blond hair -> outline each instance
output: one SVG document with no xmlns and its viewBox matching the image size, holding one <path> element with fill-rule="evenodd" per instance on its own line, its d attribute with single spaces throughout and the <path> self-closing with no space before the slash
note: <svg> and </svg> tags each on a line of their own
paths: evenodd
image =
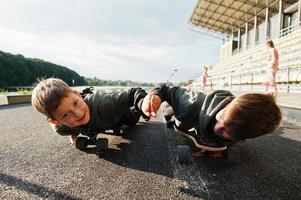
<svg viewBox="0 0 301 200">
<path fill-rule="evenodd" d="M 53 113 L 57 108 L 63 98 L 68 96 L 70 93 L 74 92 L 63 80 L 55 78 L 47 78 L 49 79 L 39 80 L 37 85 L 34 89 L 32 93 L 32 97 L 31 102 L 33 106 L 36 110 L 50 118 L 54 119 Z"/>
<path fill-rule="evenodd" d="M 274 132 L 279 126 L 281 122 L 282 118 L 282 114 L 279 107 L 277 105 L 274 96 L 271 94 L 246 94 L 235 98 L 226 110 L 223 116 L 225 126 L 230 135 L 237 141 L 249 138 L 257 137 L 265 134 Z"/>
</svg>

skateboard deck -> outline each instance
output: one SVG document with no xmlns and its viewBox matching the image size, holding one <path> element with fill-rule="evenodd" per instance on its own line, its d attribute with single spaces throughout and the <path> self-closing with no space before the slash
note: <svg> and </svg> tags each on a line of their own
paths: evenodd
<svg viewBox="0 0 301 200">
<path fill-rule="evenodd" d="M 175 128 L 176 132 L 181 135 L 187 138 L 191 139 L 195 146 L 197 148 L 204 151 L 213 151 L 211 152 L 223 151 L 227 149 L 227 146 L 219 147 L 212 147 L 203 145 L 198 143 L 194 137 L 186 133 Z"/>
<path fill-rule="evenodd" d="M 187 133 L 184 132 L 179 130 L 174 126 L 174 131 L 175 129 L 176 133 L 180 135 L 190 139 L 193 143 L 193 144 L 197 149 L 197 151 L 191 152 L 190 147 L 191 146 L 185 145 L 178 145 L 177 148 L 177 158 L 178 162 L 183 163 L 188 163 L 193 161 L 193 157 L 198 157 L 206 155 L 210 157 L 214 157 L 218 158 L 222 157 L 225 158 L 228 163 L 234 163 L 238 161 L 239 159 L 239 154 L 238 149 L 236 146 L 230 147 L 225 146 L 219 147 L 215 147 L 207 146 L 203 144 L 199 144 L 195 138 Z"/>
</svg>

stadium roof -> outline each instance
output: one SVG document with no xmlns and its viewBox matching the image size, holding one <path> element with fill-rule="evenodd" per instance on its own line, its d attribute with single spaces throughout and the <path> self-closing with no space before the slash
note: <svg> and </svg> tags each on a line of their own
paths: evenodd
<svg viewBox="0 0 301 200">
<path fill-rule="evenodd" d="M 269 15 L 270 17 L 278 13 L 279 0 L 197 0 L 197 2 L 189 21 L 190 24 L 199 27 L 212 31 L 229 35 L 237 31 L 240 27 L 243 34 L 246 22 L 249 22 L 249 30 L 253 28 L 254 24 L 254 19 L 257 15 L 257 24 L 261 24 L 265 19 L 265 11 L 268 6 L 269 8 Z M 291 5 L 299 1 L 297 0 L 283 0 L 283 9 L 285 9 Z"/>
</svg>

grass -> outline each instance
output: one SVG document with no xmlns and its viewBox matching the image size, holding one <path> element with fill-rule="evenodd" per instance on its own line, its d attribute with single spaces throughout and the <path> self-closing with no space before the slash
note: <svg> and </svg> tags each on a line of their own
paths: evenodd
<svg viewBox="0 0 301 200">
<path fill-rule="evenodd" d="M 17 91 L 18 94 L 31 94 L 32 93 L 32 89 L 28 89 L 18 88 Z"/>
<path fill-rule="evenodd" d="M 4 95 L 8 94 L 8 90 L 1 88 L 0 89 L 0 95 Z"/>
</svg>

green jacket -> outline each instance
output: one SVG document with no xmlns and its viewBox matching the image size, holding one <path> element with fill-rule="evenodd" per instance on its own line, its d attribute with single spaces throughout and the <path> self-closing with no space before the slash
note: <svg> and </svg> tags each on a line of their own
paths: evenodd
<svg viewBox="0 0 301 200">
<path fill-rule="evenodd" d="M 179 130 L 187 131 L 193 128 L 197 130 L 198 137 L 209 137 L 221 143 L 225 143 L 227 142 L 219 139 L 213 132 L 213 128 L 216 122 L 215 117 L 217 113 L 235 98 L 231 92 L 224 90 L 218 90 L 214 91 L 207 95 L 203 93 L 189 90 L 183 88 L 162 84 L 153 90 L 153 92 L 161 97 L 162 102 L 165 101 L 173 108 L 176 126 L 180 129 Z"/>
<path fill-rule="evenodd" d="M 117 128 L 128 122 L 130 117 L 133 115 L 133 112 L 137 114 L 137 121 L 142 114 L 145 118 L 142 111 L 141 112 L 141 107 L 143 99 L 146 95 L 145 89 L 137 88 L 131 88 L 130 90 L 118 93 L 105 93 L 98 91 L 94 91 L 87 94 L 83 97 L 89 108 L 90 112 L 90 121 L 85 125 L 75 128 L 71 128 L 61 124 L 58 125 L 50 124 L 54 131 L 61 135 L 82 134 L 89 135 L 104 131 L 111 129 Z"/>
</svg>

